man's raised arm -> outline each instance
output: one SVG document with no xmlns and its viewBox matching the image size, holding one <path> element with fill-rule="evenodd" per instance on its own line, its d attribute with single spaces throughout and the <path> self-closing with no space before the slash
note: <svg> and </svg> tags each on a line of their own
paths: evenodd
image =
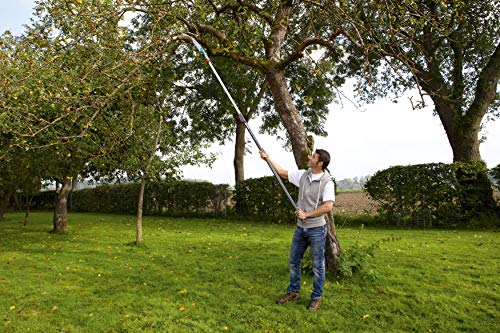
<svg viewBox="0 0 500 333">
<path fill-rule="evenodd" d="M 278 164 L 272 160 L 266 152 L 262 150 L 262 151 L 259 152 L 262 159 L 266 159 L 268 160 L 279 175 L 281 177 L 285 179 L 288 179 L 288 170 L 286 170 Z"/>
</svg>

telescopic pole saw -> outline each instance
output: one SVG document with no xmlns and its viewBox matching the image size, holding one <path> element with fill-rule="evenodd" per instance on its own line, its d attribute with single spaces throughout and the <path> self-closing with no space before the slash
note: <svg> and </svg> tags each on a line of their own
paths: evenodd
<svg viewBox="0 0 500 333">
<path fill-rule="evenodd" d="M 184 34 L 184 36 L 189 37 L 192 41 L 197 49 L 202 53 L 205 58 L 205 61 L 210 67 L 223 89 L 226 94 L 231 102 L 234 108 L 237 112 L 240 120 L 246 128 L 260 151 L 263 150 L 256 137 L 250 128 L 245 118 L 239 109 L 237 105 L 230 94 L 216 70 L 212 64 L 206 52 L 200 44 L 192 37 L 188 35 Z M 274 167 L 266 157 L 265 160 L 276 178 L 287 197 L 290 202 L 296 211 L 298 208 L 295 202 L 290 195 L 285 186 Z"/>
</svg>

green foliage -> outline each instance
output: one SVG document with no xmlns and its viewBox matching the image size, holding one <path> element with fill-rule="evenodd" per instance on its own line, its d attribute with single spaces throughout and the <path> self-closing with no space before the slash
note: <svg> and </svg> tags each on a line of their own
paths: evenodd
<svg viewBox="0 0 500 333">
<path fill-rule="evenodd" d="M 490 170 L 490 174 L 493 178 L 493 184 L 496 188 L 500 190 L 500 164 Z"/>
<path fill-rule="evenodd" d="M 357 233 L 356 241 L 352 246 L 342 248 L 342 253 L 339 259 L 339 267 L 337 272 L 337 276 L 345 278 L 350 278 L 357 276 L 363 279 L 375 280 L 377 276 L 371 262 L 376 250 L 380 249 L 380 243 L 401 240 L 393 235 L 379 239 L 367 245 L 361 244 L 361 233 L 364 229 L 364 225 L 361 225 Z M 305 253 L 302 263 L 302 272 L 304 275 L 313 276 L 313 272 L 312 259 L 309 247 Z"/>
<path fill-rule="evenodd" d="M 497 23 L 500 13 L 496 4 L 488 0 L 465 1 L 461 0 L 400 1 L 384 2 L 373 0 L 350 0 L 344 3 L 344 14 L 348 17 L 351 24 L 346 32 L 351 38 L 346 40 L 357 40 L 356 46 L 364 46 L 361 50 L 352 45 L 347 46 L 349 56 L 346 71 L 351 74 L 355 73 L 358 80 L 358 95 L 368 102 L 379 96 L 389 96 L 397 98 L 406 90 L 419 84 L 435 102 L 440 100 L 449 107 L 458 108 L 456 116 L 453 121 L 470 127 L 466 115 L 471 116 L 472 110 L 479 111 L 470 107 L 478 94 L 485 94 L 486 84 L 478 82 L 480 77 L 499 70 L 494 69 L 495 50 L 498 46 L 500 29 Z M 498 98 L 494 98 L 481 107 L 481 118 L 488 111 L 492 117 L 498 117 Z M 498 74 L 494 74 L 497 78 L 492 77 L 489 88 L 493 88 L 494 97 Z M 425 103 L 423 99 L 414 103 L 414 107 L 423 107 Z M 334 1 L 329 1 L 334 12 Z"/>
<path fill-rule="evenodd" d="M 447 225 L 465 222 L 481 213 L 484 205 L 476 194 L 478 189 L 477 181 L 486 171 L 485 163 L 479 162 L 477 163 L 456 163 L 450 164 L 436 163 L 407 166 L 396 166 L 378 172 L 366 183 L 366 189 L 372 198 L 381 203 L 380 212 L 389 223 L 395 222 L 399 223 L 424 217 L 428 217 L 429 223 Z"/>
<path fill-rule="evenodd" d="M 143 215 L 159 215 L 193 217 L 224 216 L 229 190 L 228 185 L 216 185 L 206 182 L 200 182 L 172 180 L 168 181 L 147 183 L 144 194 Z M 107 185 L 99 186 L 95 188 L 79 190 L 73 193 L 73 210 L 81 212 L 90 212 L 132 214 L 137 213 L 137 205 L 140 183 L 129 183 L 131 184 Z"/>
<path fill-rule="evenodd" d="M 295 223 L 296 219 L 291 204 L 278 183 L 274 176 L 248 179 L 236 186 L 235 194 L 233 199 L 235 203 L 235 212 L 237 216 L 243 217 L 249 219 L 255 219 L 269 221 L 276 223 Z M 298 188 L 291 184 L 285 181 L 285 185 L 292 198 L 296 198 L 298 194 Z"/>
<path fill-rule="evenodd" d="M 371 264 L 371 260 L 374 256 L 375 250 L 380 249 L 380 244 L 386 242 L 393 242 L 402 238 L 393 235 L 379 239 L 367 245 L 362 245 L 360 241 L 361 233 L 365 228 L 362 224 L 357 235 L 356 241 L 354 245 L 348 248 L 344 248 L 340 258 L 339 269 L 338 274 L 341 276 L 350 278 L 357 274 L 363 279 L 368 279 L 373 280 L 377 278 L 377 275 Z"/>
</svg>

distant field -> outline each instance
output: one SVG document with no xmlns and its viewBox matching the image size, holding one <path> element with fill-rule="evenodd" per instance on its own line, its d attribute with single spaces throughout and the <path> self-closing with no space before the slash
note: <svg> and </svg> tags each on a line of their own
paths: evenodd
<svg viewBox="0 0 500 333">
<path fill-rule="evenodd" d="M 334 214 L 340 214 L 355 215 L 367 213 L 368 214 L 376 213 L 378 205 L 376 201 L 372 200 L 366 192 L 360 191 L 340 191 L 336 197 L 336 201 L 334 207 Z M 495 191 L 494 196 L 495 200 L 500 204 L 500 191 Z"/>
<path fill-rule="evenodd" d="M 370 199 L 369 195 L 365 192 L 361 191 L 342 191 L 337 194 L 336 199 L 334 206 L 334 214 L 340 214 L 355 215 L 368 213 L 367 214 L 377 213 L 376 212 L 378 205 L 375 201 Z"/>
<path fill-rule="evenodd" d="M 364 246 L 382 239 L 393 239 L 382 243 L 370 261 L 370 280 L 357 276 L 351 279 L 328 276 L 323 306 L 316 313 L 306 311 L 313 278 L 305 276 L 303 282 L 303 301 L 279 306 L 273 301 L 284 292 L 288 281 L 287 257 L 294 226 L 229 220 L 174 219 L 163 217 L 144 217 L 144 246 L 137 247 L 131 244 L 135 238 L 134 216 L 94 214 L 69 214 L 68 234 L 58 235 L 50 234 L 52 213 L 33 213 L 27 227 L 22 227 L 23 214 L 7 214 L 7 220 L 0 223 L 0 332 L 90 332 L 264 332 L 420 332 L 424 333 L 453 332 L 499 332 L 500 288 L 498 277 L 500 269 L 500 235 L 486 231 L 353 228 L 338 228 L 338 236 L 344 251 L 350 251 L 357 242 Z"/>
</svg>

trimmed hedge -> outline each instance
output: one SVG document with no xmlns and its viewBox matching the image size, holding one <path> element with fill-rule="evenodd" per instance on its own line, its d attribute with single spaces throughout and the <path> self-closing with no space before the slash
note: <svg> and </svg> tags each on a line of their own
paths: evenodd
<svg viewBox="0 0 500 333">
<path fill-rule="evenodd" d="M 233 199 L 235 203 L 235 214 L 240 217 L 256 220 L 261 220 L 272 221 L 278 223 L 295 223 L 296 219 L 294 213 L 294 209 L 274 176 L 248 179 L 236 186 L 235 193 Z M 298 194 L 298 188 L 289 182 L 284 182 L 286 187 L 293 199 L 297 198 Z"/>
<path fill-rule="evenodd" d="M 475 163 L 455 163 L 451 164 L 435 163 L 393 167 L 377 172 L 364 186 L 371 197 L 381 203 L 379 212 L 389 223 L 414 221 L 420 219 L 428 219 L 429 223 L 450 225 L 468 221 L 471 217 L 481 214 L 481 208 L 484 204 L 474 195 L 480 192 L 480 189 L 476 188 L 477 180 L 487 172 L 486 164 L 479 162 Z"/>
<path fill-rule="evenodd" d="M 210 217 L 215 216 L 220 217 L 225 215 L 227 199 L 230 193 L 228 184 L 216 185 L 206 182 L 180 181 L 146 183 L 143 204 L 143 215 L 164 215 L 182 217 Z M 130 183 L 117 185 L 105 185 L 90 189 L 85 189 L 73 192 L 73 210 L 83 212 L 120 213 L 125 214 L 135 214 L 137 210 L 137 205 L 140 183 Z"/>
</svg>

